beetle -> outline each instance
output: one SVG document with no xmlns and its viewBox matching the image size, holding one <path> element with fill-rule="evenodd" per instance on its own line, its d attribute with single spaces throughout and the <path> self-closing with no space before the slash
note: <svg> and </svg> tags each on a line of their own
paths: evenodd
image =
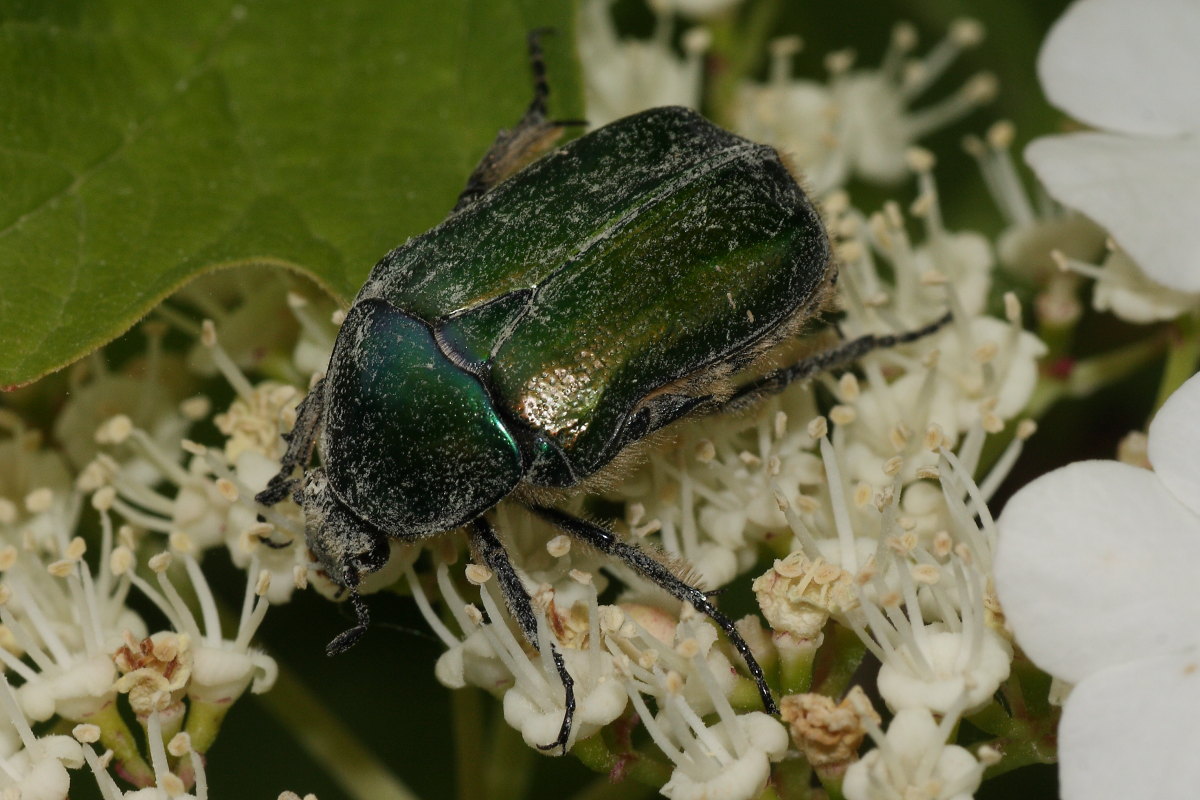
<svg viewBox="0 0 1200 800">
<path fill-rule="evenodd" d="M 330 655 L 347 649 L 366 631 L 370 615 L 357 590 L 363 577 L 386 564 L 389 538 L 412 542 L 466 527 L 475 557 L 495 573 L 507 605 L 531 646 L 540 647 L 531 598 L 486 514 L 509 497 L 573 537 L 621 561 L 718 623 L 743 658 L 769 713 L 778 710 L 758 662 L 730 620 L 670 564 L 599 525 L 555 508 L 555 493 L 586 490 L 656 432 L 681 418 L 741 409 L 805 376 L 851 361 L 869 350 L 915 340 L 942 324 L 893 336 L 865 336 L 766 375 L 737 382 L 748 366 L 823 310 L 838 272 L 820 215 L 776 150 L 735 136 L 683 107 L 660 107 L 621 119 L 552 150 L 554 140 L 570 122 L 547 118 L 548 88 L 536 31 L 529 38 L 535 97 L 516 127 L 499 134 L 444 223 L 390 251 L 373 269 L 343 321 L 325 375 L 301 402 L 280 471 L 256 499 L 267 507 L 292 495 L 305 511 L 307 543 L 324 571 L 348 592 L 358 623 L 329 643 Z M 564 688 L 565 714 L 557 740 L 542 749 L 567 748 L 574 709 L 573 682 L 554 644 L 550 650 Z M 323 465 L 308 466 L 319 439 Z"/>
</svg>

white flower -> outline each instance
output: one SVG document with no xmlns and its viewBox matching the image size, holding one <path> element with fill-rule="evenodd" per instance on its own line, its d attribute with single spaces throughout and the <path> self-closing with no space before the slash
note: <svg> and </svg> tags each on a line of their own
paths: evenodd
<svg viewBox="0 0 1200 800">
<path fill-rule="evenodd" d="M 709 706 L 721 720 L 709 726 L 702 719 L 696 701 L 684 698 L 684 678 L 674 669 L 666 670 L 654 663 L 648 668 L 637 664 L 627 657 L 617 659 L 617 668 L 629 675 L 625 684 L 631 701 L 653 741 L 676 766 L 671 777 L 660 792 L 673 800 L 748 800 L 759 795 L 770 776 L 770 762 L 782 760 L 788 749 L 788 733 L 780 722 L 759 711 L 736 716 L 706 659 L 702 648 L 685 639 L 679 648 L 689 655 L 691 673 L 708 694 Z M 643 691 L 653 693 L 659 712 L 653 715 L 642 696 Z"/>
<path fill-rule="evenodd" d="M 746 800 L 758 796 L 770 776 L 770 762 L 782 759 L 787 749 L 787 732 L 780 723 L 762 712 L 752 712 L 709 727 L 702 742 L 708 749 L 701 758 L 689 759 L 687 763 L 680 763 L 660 792 L 672 800 Z"/>
<path fill-rule="evenodd" d="M 577 571 L 566 580 L 583 590 L 578 604 L 568 601 L 569 586 L 560 603 L 548 583 L 536 591 L 533 604 L 538 621 L 539 652 L 534 652 L 518 631 L 510 627 L 510 615 L 492 595 L 494 584 L 490 571 L 471 565 L 468 579 L 480 584 L 480 598 L 489 621 L 486 625 L 482 613 L 474 606 L 466 604 L 451 580 L 445 562 L 437 566 L 438 585 L 449 610 L 465 636 L 460 639 L 435 615 L 412 565 L 415 553 L 404 568 L 415 599 L 430 626 L 449 648 L 438 661 L 436 675 L 443 684 L 456 689 L 469 683 L 502 695 L 505 720 L 521 733 L 527 745 L 541 749 L 557 739 L 565 714 L 563 683 L 551 652 L 558 651 L 572 680 L 576 707 L 566 749 L 619 717 L 626 707 L 625 686 L 614 670 L 612 655 L 604 649 L 600 629 L 600 611 L 590 575 Z M 542 752 L 556 756 L 563 752 L 558 748 Z"/>
<path fill-rule="evenodd" d="M 906 22 L 896 26 L 890 43 L 877 68 L 854 68 L 855 56 L 850 50 L 828 54 L 825 62 L 831 74 L 828 84 L 792 77 L 792 56 L 800 50 L 800 39 L 788 36 L 771 43 L 771 77 L 766 84 L 745 83 L 740 87 L 734 112 L 738 133 L 777 147 L 794 160 L 818 195 L 843 184 L 851 171 L 870 181 L 894 183 L 907 175 L 906 151 L 921 138 L 957 120 L 994 96 L 997 82 L 988 74 L 977 75 L 950 97 L 917 110 L 910 105 L 941 77 L 960 52 L 981 42 L 984 31 L 977 21 L 964 19 L 954 22 L 947 36 L 922 59 L 907 58 L 918 43 L 915 28 Z"/>
<path fill-rule="evenodd" d="M 224 638 L 215 599 L 206 578 L 191 553 L 192 547 L 186 536 L 177 534 L 172 537 L 173 550 L 183 562 L 200 607 L 200 619 L 196 618 L 167 573 L 173 554 L 164 552 L 150 559 L 149 565 L 156 575 L 160 589 L 156 589 L 130 569 L 129 573 L 133 582 L 169 619 L 175 631 L 188 635 L 192 652 L 191 679 L 187 685 L 187 696 L 192 702 L 189 714 L 196 715 L 201 706 L 207 707 L 203 713 L 222 714 L 249 687 L 254 694 L 270 690 L 278 673 L 275 660 L 250 646 L 250 642 L 264 618 L 269 606 L 266 596 L 270 581 L 269 574 L 257 569 L 257 560 L 252 558 L 247 573 L 247 582 L 236 632 L 231 639 Z"/>
<path fill-rule="evenodd" d="M 1200 290 L 1200 150 L 1200 6 L 1191 0 L 1090 0 L 1074 3 L 1053 27 L 1039 57 L 1039 76 L 1048 96 L 1058 107 L 1100 130 L 1037 139 L 1026 150 L 1026 158 L 1052 195 L 1106 226 L 1115 239 L 1151 279 L 1170 288 L 1190 292 Z"/>
<path fill-rule="evenodd" d="M 584 71 L 587 120 L 593 128 L 648 108 L 666 105 L 681 105 L 698 109 L 701 97 L 703 56 L 709 45 L 709 37 L 706 31 L 697 28 L 687 32 L 683 38 L 685 55 L 682 59 L 676 56 L 671 43 L 672 21 L 665 8 L 658 11 L 655 35 L 649 40 L 620 39 L 610 13 L 611 0 L 585 0 L 580 11 L 578 47 Z"/>
<path fill-rule="evenodd" d="M 880 694 L 891 709 L 922 708 L 942 715 L 965 706 L 968 712 L 985 706 L 1009 674 L 1013 651 L 1006 640 L 987 625 L 981 577 L 959 562 L 952 562 L 957 580 L 957 592 L 942 579 L 942 570 L 926 563 L 923 572 L 914 567 L 911 572 L 924 575 L 922 590 L 940 595 L 932 605 L 942 610 L 943 621 L 926 624 L 917 594 L 918 589 L 908 568 L 897 570 L 901 591 L 883 595 L 880 604 L 864 602 L 862 609 L 870 635 L 856 624 L 861 639 L 882 661 L 877 683 Z M 905 600 L 904 612 L 888 607 Z"/>
<path fill-rule="evenodd" d="M 969 800 L 981 784 L 984 764 L 963 747 L 946 744 L 957 721 L 957 716 L 946 716 L 939 725 L 928 710 L 906 709 L 895 714 L 884 736 L 873 720 L 862 717 L 877 746 L 848 768 L 842 788 L 847 800 L 892 800 L 897 797 L 924 800 Z"/>
<path fill-rule="evenodd" d="M 963 49 L 976 46 L 983 38 L 983 27 L 975 20 L 961 19 L 952 24 L 946 36 L 923 59 L 910 61 L 905 58 L 916 46 L 916 32 L 912 26 L 904 23 L 896 26 L 889 49 L 878 69 L 852 69 L 853 53 L 833 53 L 826 61 L 833 75 L 831 85 L 838 116 L 836 129 L 854 172 L 868 180 L 887 183 L 900 181 L 907 175 L 905 156 L 907 149 L 924 136 L 953 122 L 994 97 L 996 90 L 996 78 L 987 74 L 976 75 L 950 97 L 919 109 L 910 108 L 911 103 L 933 85 Z"/>
<path fill-rule="evenodd" d="M 3 716 L 19 735 L 24 748 L 0 758 L 0 795 L 28 800 L 66 800 L 70 785 L 70 778 L 67 768 L 77 768 L 83 765 L 83 755 L 77 743 L 65 736 L 46 736 L 39 738 L 35 736 L 6 677 L 0 675 L 0 708 Z"/>
<path fill-rule="evenodd" d="M 802 48 L 799 37 L 783 37 L 770 43 L 771 66 L 769 80 L 764 84 L 748 82 L 739 87 L 734 114 L 736 131 L 752 140 L 771 144 L 792 159 L 805 178 L 807 188 L 818 196 L 844 183 L 850 168 L 848 152 L 837 135 L 838 112 L 831 89 L 818 81 L 792 77 L 792 58 Z"/>
<path fill-rule="evenodd" d="M 578 739 L 589 737 L 621 715 L 626 707 L 625 686 L 615 673 L 612 656 L 604 651 L 599 633 L 599 612 L 594 593 L 589 604 L 588 617 L 590 633 L 581 649 L 567 649 L 557 636 L 553 635 L 545 613 L 537 609 L 540 650 L 535 660 L 527 660 L 505 624 L 489 625 L 501 637 L 495 647 L 510 666 L 516 683 L 504 693 L 503 706 L 505 721 L 520 731 L 525 742 L 552 756 L 562 750 L 544 750 L 546 745 L 557 740 L 565 711 L 563 685 L 551 654 L 552 648 L 558 650 L 574 683 L 575 714 L 566 749 L 570 749 Z M 490 619 L 503 620 L 502 612 L 492 597 L 489 586 L 480 586 L 480 594 Z"/>
<path fill-rule="evenodd" d="M 1096 280 L 1092 303 L 1098 311 L 1110 311 L 1121 319 L 1138 324 L 1145 324 L 1173 319 L 1200 305 L 1200 293 L 1178 291 L 1156 282 L 1147 276 L 1114 241 L 1109 252 L 1100 267 L 1083 261 L 1056 254 L 1063 267 Z"/>
<path fill-rule="evenodd" d="M 991 125 L 983 139 L 972 136 L 964 140 L 964 147 L 977 161 L 986 186 L 1007 226 L 996 240 L 996 251 L 1002 265 L 1009 270 L 1041 284 L 1061 276 L 1053 254 L 1057 252 L 1069 258 L 1090 259 L 1101 250 L 1104 240 L 1104 231 L 1085 216 L 1065 208 L 1048 196 L 1040 183 L 1036 185 L 1034 198 L 1027 192 L 1010 151 L 1017 131 L 1011 122 L 1001 121 Z"/>
<path fill-rule="evenodd" d="M 1200 745 L 1200 731 L 1193 720 L 1200 701 L 1200 599 L 1196 589 L 1196 567 L 1200 557 L 1200 379 L 1195 376 L 1169 398 L 1149 428 L 1149 456 L 1155 472 L 1116 462 L 1095 461 L 1072 464 L 1033 481 L 1011 498 L 1000 520 L 1001 537 L 996 566 L 996 587 L 1018 643 L 1040 667 L 1075 686 L 1065 703 L 1059 734 L 1061 791 L 1064 800 L 1099 800 L 1137 796 L 1182 798 L 1194 796 L 1196 781 L 1194 753 Z"/>
<path fill-rule="evenodd" d="M 136 614 L 123 607 L 130 583 L 127 578 L 114 578 L 103 568 L 93 575 L 83 558 L 87 547 L 79 536 L 65 543 L 65 532 L 59 531 L 59 553 L 65 557 L 47 564 L 30 551 L 18 556 L 14 547 L 0 548 L 0 567 L 5 570 L 0 593 L 0 618 L 33 665 L 20 660 L 8 649 L 0 648 L 0 660 L 24 680 L 17 692 L 24 709 L 34 720 L 43 721 L 56 714 L 75 721 L 86 720 L 112 704 L 116 671 L 109 655 L 125 629 L 132 629 L 144 636 L 145 626 Z M 109 560 L 113 550 L 113 532 L 105 501 L 98 503 L 103 531 L 100 552 L 101 562 Z"/>
<path fill-rule="evenodd" d="M 670 10 L 685 16 L 696 18 L 705 18 L 716 17 L 730 10 L 743 0 L 650 0 L 651 6 L 660 9 Z"/>
</svg>

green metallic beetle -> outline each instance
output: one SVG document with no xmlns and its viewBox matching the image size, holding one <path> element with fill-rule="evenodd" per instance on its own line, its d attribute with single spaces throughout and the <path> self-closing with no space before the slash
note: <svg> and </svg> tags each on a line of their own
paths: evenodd
<svg viewBox="0 0 1200 800">
<path fill-rule="evenodd" d="M 536 619 L 528 593 L 485 514 L 507 496 L 602 553 L 610 554 L 719 623 L 744 659 L 768 712 L 777 713 L 775 701 L 747 644 L 701 589 L 690 585 L 661 560 L 597 525 L 552 507 L 553 492 L 584 488 L 647 437 L 682 417 L 742 407 L 807 375 L 851 360 L 869 350 L 919 338 L 937 326 L 892 337 L 866 337 L 738 386 L 737 374 L 821 310 L 837 274 L 821 218 L 775 150 L 728 133 L 683 107 L 655 108 L 602 127 L 526 165 L 569 123 L 547 120 L 545 79 L 536 35 L 530 36 L 536 97 L 515 130 L 499 134 L 447 221 L 391 251 L 376 265 L 344 319 L 325 376 L 302 402 L 281 470 L 257 499 L 268 506 L 292 494 L 305 510 L 308 545 L 329 577 L 348 589 L 359 623 L 329 644 L 331 654 L 349 648 L 367 628 L 368 612 L 356 589 L 365 576 L 386 564 L 389 537 L 412 542 L 467 526 L 475 556 L 496 574 L 505 600 L 532 646 L 539 647 Z M 544 748 L 567 748 L 575 705 L 571 678 L 554 646 L 551 651 L 564 687 L 566 710 L 558 739 Z M 319 436 L 323 466 L 308 468 Z"/>
</svg>

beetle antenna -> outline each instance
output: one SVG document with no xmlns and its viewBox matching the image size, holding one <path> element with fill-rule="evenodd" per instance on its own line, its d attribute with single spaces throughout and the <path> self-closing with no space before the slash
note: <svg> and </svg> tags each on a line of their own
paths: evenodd
<svg viewBox="0 0 1200 800">
<path fill-rule="evenodd" d="M 356 589 L 351 589 L 349 598 L 357 618 L 357 624 L 352 628 L 343 632 L 330 641 L 326 648 L 326 655 L 331 656 L 341 654 L 355 645 L 367 631 L 370 623 L 368 607 Z"/>
<path fill-rule="evenodd" d="M 531 505 L 529 509 L 575 538 L 606 554 L 619 558 L 638 573 L 652 581 L 680 600 L 688 603 L 718 624 L 741 655 L 757 687 L 765 709 L 769 714 L 778 715 L 779 711 L 761 668 L 751 650 L 730 619 L 720 612 L 708 599 L 705 592 L 681 580 L 666 567 L 641 549 L 620 539 L 616 534 L 601 526 L 550 507 Z"/>
</svg>

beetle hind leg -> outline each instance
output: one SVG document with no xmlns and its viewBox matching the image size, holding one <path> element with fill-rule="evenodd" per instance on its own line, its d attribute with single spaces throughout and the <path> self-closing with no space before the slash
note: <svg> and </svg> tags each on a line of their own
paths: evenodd
<svg viewBox="0 0 1200 800">
<path fill-rule="evenodd" d="M 765 709 L 769 714 L 778 715 L 779 711 L 761 668 L 751 650 L 730 619 L 715 608 L 704 591 L 687 583 L 644 550 L 622 540 L 606 528 L 550 507 L 531 505 L 530 510 L 570 535 L 601 552 L 618 558 L 642 576 L 652 581 L 678 599 L 691 605 L 718 624 L 742 657 L 757 687 Z"/>
<path fill-rule="evenodd" d="M 548 120 L 547 99 L 550 93 L 541 41 L 542 36 L 553 31 L 548 28 L 538 28 L 528 34 L 529 57 L 534 86 L 534 96 L 524 114 L 514 128 L 500 131 L 490 147 L 472 173 L 453 210 L 458 211 L 474 202 L 497 184 L 535 160 L 552 147 L 566 127 L 586 125 L 584 120 Z"/>
<path fill-rule="evenodd" d="M 739 387 L 731 396 L 715 407 L 716 412 L 737 411 L 750 407 L 759 400 L 782 391 L 792 383 L 850 363 L 873 351 L 897 346 L 913 342 L 937 332 L 951 322 L 953 316 L 949 312 L 934 322 L 917 329 L 889 335 L 865 335 L 818 353 L 789 366 L 772 371 Z"/>
<path fill-rule="evenodd" d="M 532 646 L 540 651 L 536 617 L 529 594 L 511 562 L 505 549 L 490 524 L 480 517 L 471 522 L 471 544 L 478 557 L 496 576 L 507 607 L 518 623 L 526 639 Z M 563 657 L 553 643 L 549 643 L 551 655 L 564 690 L 564 716 L 556 739 L 552 743 L 537 746 L 542 750 L 561 749 L 565 755 L 570 737 L 576 705 L 574 690 L 574 681 L 566 669 Z"/>
</svg>

